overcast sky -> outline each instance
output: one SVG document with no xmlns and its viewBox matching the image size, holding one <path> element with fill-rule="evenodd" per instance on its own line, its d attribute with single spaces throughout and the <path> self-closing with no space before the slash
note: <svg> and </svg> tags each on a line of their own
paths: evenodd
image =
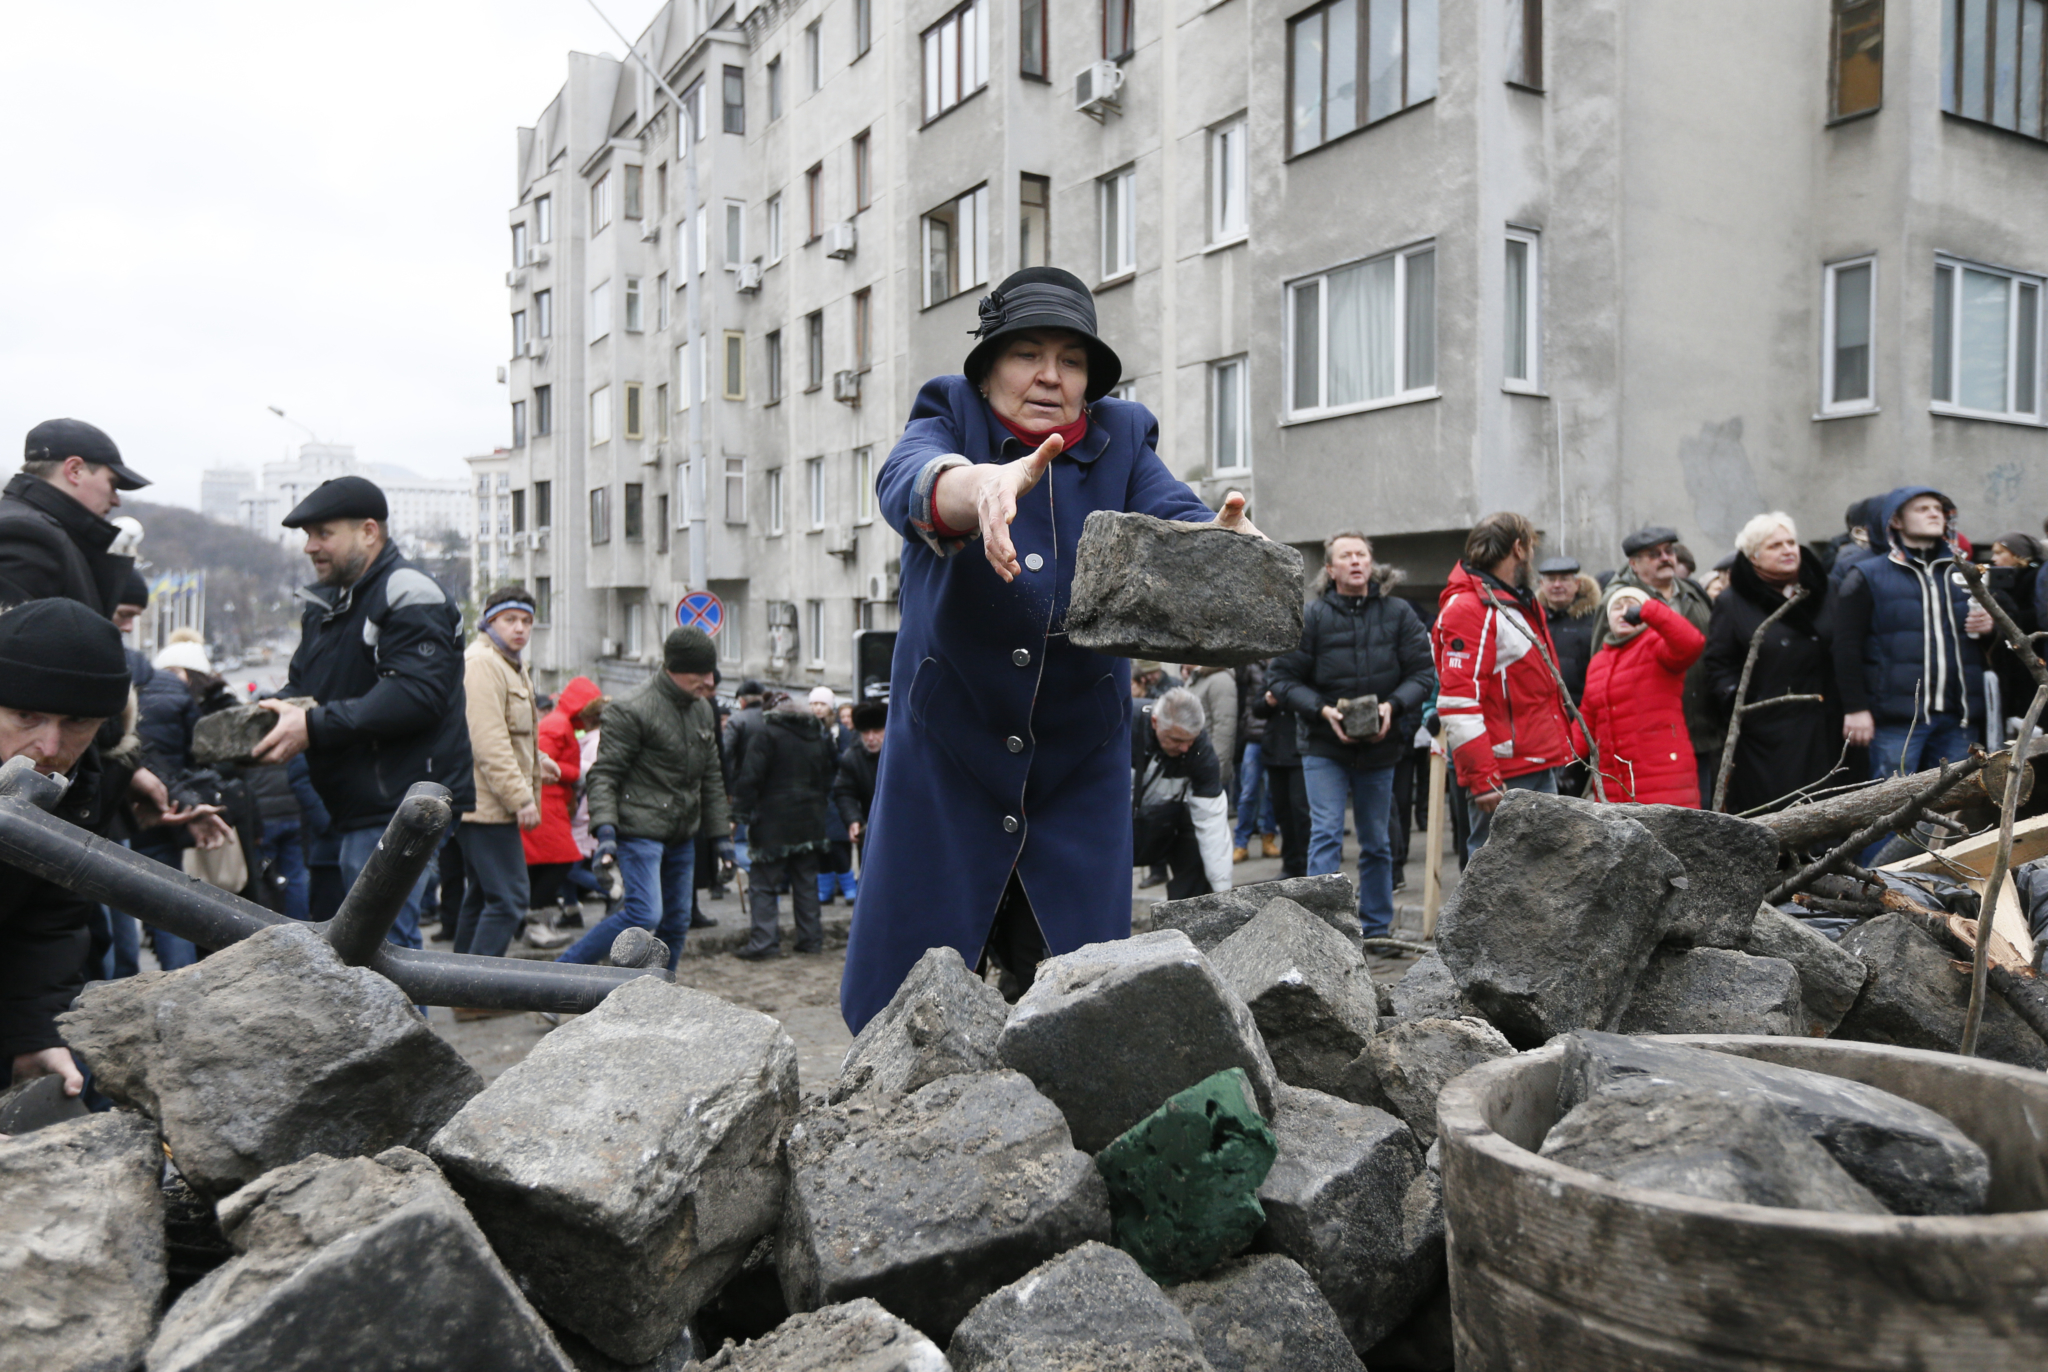
<svg viewBox="0 0 2048 1372">
<path fill-rule="evenodd" d="M 45 417 L 78 416 L 110 432 L 128 462 L 157 484 L 142 498 L 196 506 L 202 469 L 279 460 L 305 436 L 265 408 L 276 404 L 326 441 L 355 443 L 358 458 L 462 477 L 461 458 L 508 442 L 508 403 L 495 371 L 510 352 L 506 271 L 517 127 L 532 124 L 563 82 L 568 51 L 624 52 L 586 0 L 354 0 L 316 5 L 147 0 L 0 0 L 0 126 L 10 130 L 9 206 L 0 230 L 0 472 L 12 471 L 26 430 Z M 620 28 L 635 38 L 658 10 L 659 0 L 598 0 Z"/>
</svg>

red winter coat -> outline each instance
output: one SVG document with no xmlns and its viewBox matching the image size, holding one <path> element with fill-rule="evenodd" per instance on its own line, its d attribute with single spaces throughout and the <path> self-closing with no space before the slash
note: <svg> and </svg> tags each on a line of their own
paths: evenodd
<svg viewBox="0 0 2048 1372">
<path fill-rule="evenodd" d="M 1685 673 L 1702 654 L 1706 638 L 1681 613 L 1653 597 L 1642 605 L 1643 631 L 1623 645 L 1606 644 L 1592 658 L 1581 710 L 1598 743 L 1607 801 L 1701 807 L 1697 766 L 1685 719 L 1683 695 Z"/>
<path fill-rule="evenodd" d="M 561 770 L 561 780 L 542 785 L 540 803 L 541 825 L 521 835 L 527 864 L 576 863 L 584 856 L 573 838 L 571 820 L 576 784 L 581 774 L 581 754 L 574 721 L 577 714 L 603 691 L 586 677 L 578 676 L 564 687 L 551 711 L 539 722 L 537 740 L 540 752 L 556 761 Z"/>
<path fill-rule="evenodd" d="M 1459 562 L 1440 597 L 1440 612 L 1430 634 L 1439 680 L 1438 710 L 1460 785 L 1477 794 L 1493 791 L 1503 780 L 1558 767 L 1573 760 L 1570 730 L 1556 683 L 1536 643 L 1553 652 L 1544 615 L 1516 598 L 1512 590 Z"/>
</svg>

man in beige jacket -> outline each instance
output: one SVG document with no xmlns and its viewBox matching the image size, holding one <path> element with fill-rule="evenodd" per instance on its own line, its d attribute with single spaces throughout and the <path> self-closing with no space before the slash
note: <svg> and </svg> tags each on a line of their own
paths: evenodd
<svg viewBox="0 0 2048 1372">
<path fill-rule="evenodd" d="M 464 684 L 477 807 L 462 816 L 456 835 L 465 868 L 465 892 L 456 930 L 454 952 L 502 957 L 524 920 L 530 893 L 520 833 L 540 825 L 539 784 L 559 778 L 559 767 L 539 753 L 532 683 L 520 659 L 532 633 L 535 606 L 524 587 L 509 585 L 494 590 L 486 600 L 477 636 L 465 653 Z"/>
</svg>

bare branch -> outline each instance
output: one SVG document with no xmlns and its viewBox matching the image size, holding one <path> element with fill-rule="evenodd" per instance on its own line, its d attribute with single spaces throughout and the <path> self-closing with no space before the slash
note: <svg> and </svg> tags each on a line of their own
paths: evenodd
<svg viewBox="0 0 2048 1372">
<path fill-rule="evenodd" d="M 2007 877 L 2013 842 L 2016 811 L 2020 803 L 2024 766 L 2011 766 L 2001 807 L 2000 835 L 1996 855 L 1981 900 L 1973 960 L 1971 992 L 1960 1052 L 1965 1057 L 1975 1055 L 1981 1024 L 1986 988 L 1991 931 L 1998 898 Z M 2022 721 L 2019 739 L 2030 739 L 2048 701 L 2048 673 L 2042 673 L 2040 660 L 2025 650 L 2041 682 Z"/>
<path fill-rule="evenodd" d="M 1710 809 L 1719 812 L 1725 810 L 1726 798 L 1740 736 L 1750 682 L 1767 631 L 1808 595 L 1804 587 L 1795 587 L 1780 605 L 1769 614 L 1752 634 L 1734 697 L 1729 730 L 1725 740 Z"/>
<path fill-rule="evenodd" d="M 1922 810 L 1936 804 L 1961 781 L 1983 769 L 1989 760 L 1980 748 L 1973 748 L 1969 757 L 1942 767 L 1931 785 L 1911 795 L 1894 810 L 1857 831 L 1844 842 L 1782 883 L 1765 897 L 1765 903 L 1777 904 L 1819 877 L 1834 872 L 1882 835 L 1910 827 Z"/>
</svg>

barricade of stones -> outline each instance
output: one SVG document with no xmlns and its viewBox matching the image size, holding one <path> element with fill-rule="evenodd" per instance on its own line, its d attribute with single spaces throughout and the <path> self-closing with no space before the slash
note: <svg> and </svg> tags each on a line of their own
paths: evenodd
<svg viewBox="0 0 2048 1372">
<path fill-rule="evenodd" d="M 1572 1034 L 1548 1155 L 1632 1183 L 1772 1204 L 1873 1213 L 1962 1214 L 1984 1205 L 1984 1154 L 1939 1116 L 1858 1084 L 1630 1037 L 1669 1032 L 1849 1033 L 1944 1022 L 1954 969 L 1925 935 L 1872 921 L 1840 945 L 1758 902 L 1775 866 L 1775 844 L 1744 821 L 1692 811 L 1607 806 L 1515 793 L 1444 914 L 1439 948 L 1390 988 L 1370 981 L 1349 884 L 1334 876 L 1268 884 L 1157 906 L 1152 932 L 1051 958 L 1013 1007 L 947 948 L 929 952 L 851 1048 L 830 1091 L 799 1097 L 794 1046 L 773 1019 L 652 977 L 627 982 L 486 1087 L 389 984 L 297 925 L 274 926 L 187 969 L 90 986 L 63 1025 L 119 1111 L 55 1123 L 0 1146 L 0 1369 L 573 1368 L 894 1369 L 1442 1369 L 1451 1365 L 1441 1179 L 1433 1164 L 1438 1092 L 1472 1064 Z M 2000 1005 L 1990 1055 L 2048 1060 L 2048 1047 Z M 211 1205 L 217 1228 L 194 1239 L 186 1186 Z"/>
</svg>

